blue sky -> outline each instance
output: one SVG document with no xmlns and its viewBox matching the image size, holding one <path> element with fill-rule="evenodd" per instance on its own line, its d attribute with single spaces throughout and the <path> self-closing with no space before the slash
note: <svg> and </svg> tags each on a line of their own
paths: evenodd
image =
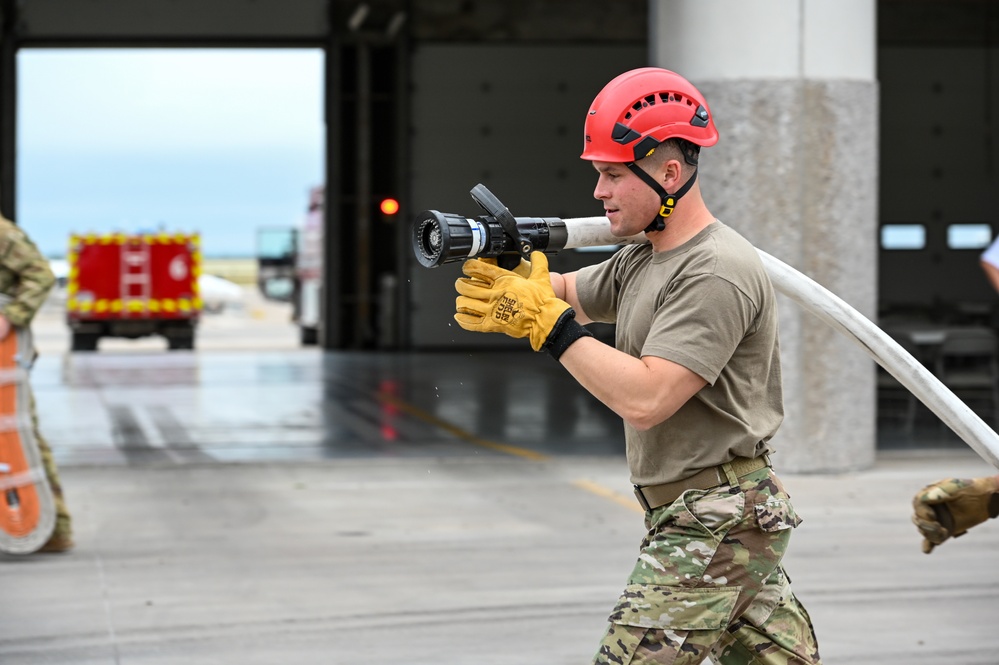
<svg viewBox="0 0 999 665">
<path fill-rule="evenodd" d="M 205 256 L 253 256 L 257 227 L 300 224 L 310 187 L 323 182 L 322 53 L 317 49 L 24 49 L 18 53 L 18 146 L 17 221 L 49 257 L 64 254 L 70 233 L 157 230 L 200 232 Z"/>
</svg>

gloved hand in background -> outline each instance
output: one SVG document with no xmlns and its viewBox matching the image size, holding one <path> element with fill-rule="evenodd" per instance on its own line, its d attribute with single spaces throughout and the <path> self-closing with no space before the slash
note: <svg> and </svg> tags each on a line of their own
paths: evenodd
<svg viewBox="0 0 999 665">
<path fill-rule="evenodd" d="M 463 264 L 463 273 L 467 276 L 457 280 L 455 285 L 457 292 L 455 321 L 465 330 L 481 332 L 501 332 L 515 338 L 529 338 L 533 350 L 540 351 L 562 315 L 571 308 L 569 304 L 557 298 L 551 285 L 547 258 L 543 252 L 534 251 L 529 262 L 523 261 L 515 271 L 504 270 L 492 262 L 480 259 L 470 259 Z M 524 277 L 525 265 L 530 267 L 528 275 Z"/>
<path fill-rule="evenodd" d="M 922 548 L 927 554 L 949 538 L 963 535 L 971 528 L 999 514 L 999 475 L 969 479 L 949 478 L 926 486 L 913 497 L 914 514 L 912 520 L 924 538 Z"/>
</svg>

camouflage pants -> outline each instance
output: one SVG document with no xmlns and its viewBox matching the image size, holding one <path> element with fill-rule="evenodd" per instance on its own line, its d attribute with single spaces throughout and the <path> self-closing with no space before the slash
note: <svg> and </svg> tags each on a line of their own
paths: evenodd
<svg viewBox="0 0 999 665">
<path fill-rule="evenodd" d="M 647 534 L 642 543 L 638 560 L 625 590 L 610 617 L 610 624 L 593 663 L 600 665 L 699 665 L 708 657 L 720 665 L 811 665 L 820 663 L 815 635 L 807 612 L 790 590 L 790 581 L 780 565 L 794 527 L 800 522 L 779 480 L 768 467 L 744 476 L 737 487 L 727 485 L 707 491 L 691 490 L 671 504 L 646 513 Z"/>
<path fill-rule="evenodd" d="M 51 449 L 46 440 L 40 432 L 34 396 L 29 385 L 28 390 L 30 401 L 30 409 L 31 423 L 34 435 L 37 441 L 46 475 L 54 497 L 56 510 L 56 523 L 52 538 L 61 537 L 70 538 L 72 534 L 71 518 L 64 497 L 57 469 Z"/>
</svg>

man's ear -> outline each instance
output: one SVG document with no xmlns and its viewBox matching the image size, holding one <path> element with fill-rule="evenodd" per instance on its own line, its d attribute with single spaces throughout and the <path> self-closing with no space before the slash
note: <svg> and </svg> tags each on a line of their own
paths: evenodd
<svg viewBox="0 0 999 665">
<path fill-rule="evenodd" d="M 664 188 L 669 192 L 675 192 L 682 184 L 682 174 L 683 168 L 681 162 L 676 159 L 669 159 L 663 164 L 661 176 Z"/>
</svg>

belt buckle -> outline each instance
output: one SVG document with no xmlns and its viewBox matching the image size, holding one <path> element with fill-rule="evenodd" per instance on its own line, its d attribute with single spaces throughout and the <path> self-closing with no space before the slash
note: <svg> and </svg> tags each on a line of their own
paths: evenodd
<svg viewBox="0 0 999 665">
<path fill-rule="evenodd" d="M 634 492 L 639 503 L 645 512 L 651 512 L 652 508 L 645 497 L 641 486 L 637 485 L 634 485 Z"/>
</svg>

